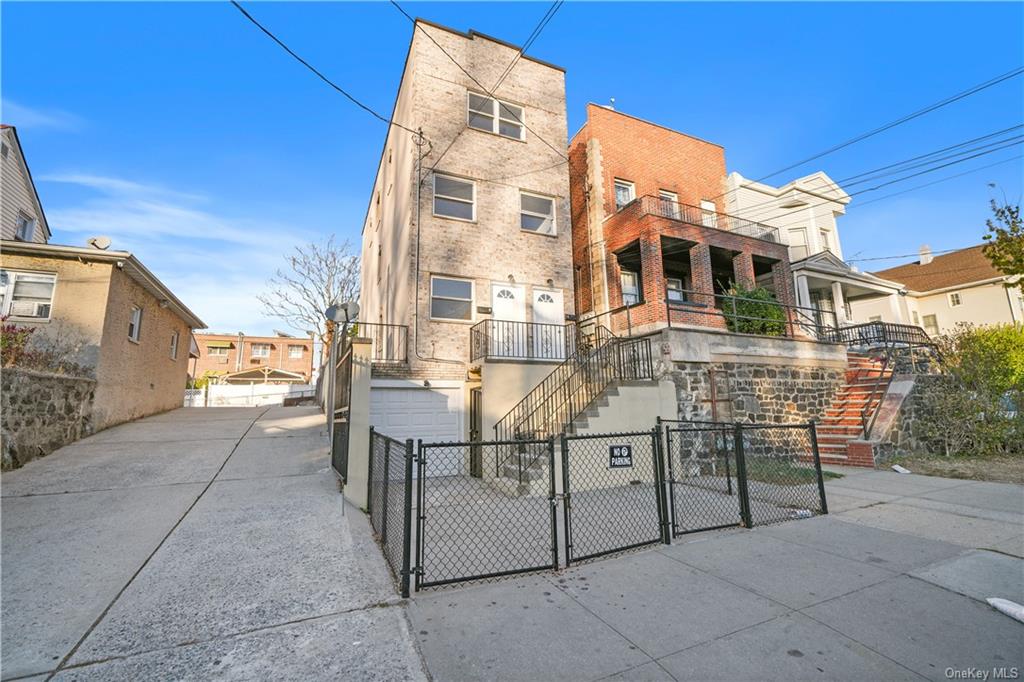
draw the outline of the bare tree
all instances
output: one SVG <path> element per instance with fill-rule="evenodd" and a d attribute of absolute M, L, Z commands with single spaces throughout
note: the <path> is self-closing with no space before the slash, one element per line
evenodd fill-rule
<path fill-rule="evenodd" d="M 290 327 L 304 333 L 312 330 L 321 342 L 329 341 L 324 310 L 332 304 L 358 299 L 360 285 L 359 258 L 348 239 L 337 244 L 333 234 L 325 240 L 295 247 L 293 253 L 286 256 L 287 267 L 279 269 L 268 282 L 268 290 L 257 297 L 269 315 L 281 319 Z"/>

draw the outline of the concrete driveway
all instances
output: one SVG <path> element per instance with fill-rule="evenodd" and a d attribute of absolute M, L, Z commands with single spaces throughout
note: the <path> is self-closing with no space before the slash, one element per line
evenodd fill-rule
<path fill-rule="evenodd" d="M 2 678 L 112 679 L 423 679 L 404 611 L 361 512 L 350 507 L 345 515 L 330 464 L 324 418 L 315 408 L 186 408 L 103 431 L 2 477 Z"/>
<path fill-rule="evenodd" d="M 1003 597 L 1024 604 L 1024 489 L 1017 486 L 848 469 L 842 479 L 828 481 L 828 498 L 833 515 L 746 530 L 739 529 L 684 536 L 673 544 L 575 567 L 562 572 L 418 593 L 409 611 L 429 671 L 436 680 L 909 679 L 968 679 L 966 671 L 1024 673 L 1024 625 L 988 607 L 984 597 Z"/>

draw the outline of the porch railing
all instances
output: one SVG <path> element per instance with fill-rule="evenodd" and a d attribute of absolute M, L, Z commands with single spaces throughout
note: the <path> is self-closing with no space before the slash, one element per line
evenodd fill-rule
<path fill-rule="evenodd" d="M 657 196 L 647 195 L 637 199 L 642 213 L 655 215 L 697 226 L 730 232 L 770 242 L 780 243 L 779 232 L 777 228 L 736 216 L 706 209 Z"/>
<path fill-rule="evenodd" d="M 486 358 L 562 361 L 574 354 L 576 349 L 576 337 L 575 326 L 571 324 L 549 324 L 503 320 L 488 319 L 475 324 L 470 331 L 470 361 Z"/>
<path fill-rule="evenodd" d="M 911 346 L 933 346 L 934 342 L 920 326 L 876 321 L 838 328 L 829 334 L 829 340 L 855 347 L 860 346 L 885 345 L 889 344 Z"/>
<path fill-rule="evenodd" d="M 378 364 L 401 363 L 408 362 L 408 326 L 400 325 L 360 322 L 353 326 L 352 335 L 371 339 L 371 362 Z"/>

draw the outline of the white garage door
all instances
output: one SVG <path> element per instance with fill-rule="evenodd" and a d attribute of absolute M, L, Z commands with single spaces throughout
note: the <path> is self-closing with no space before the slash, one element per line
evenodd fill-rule
<path fill-rule="evenodd" d="M 462 421 L 461 390 L 457 388 L 411 388 L 371 387 L 370 423 L 383 434 L 403 442 L 406 438 L 421 439 L 425 442 L 462 441 Z"/>

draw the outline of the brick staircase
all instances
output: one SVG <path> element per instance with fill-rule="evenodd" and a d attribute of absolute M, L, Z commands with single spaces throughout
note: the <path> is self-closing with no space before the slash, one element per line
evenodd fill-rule
<path fill-rule="evenodd" d="M 874 466 L 870 448 L 864 449 L 848 448 L 849 441 L 861 438 L 863 434 L 862 413 L 869 419 L 880 403 L 892 374 L 891 369 L 887 369 L 881 360 L 864 353 L 850 351 L 844 386 L 839 390 L 816 429 L 821 463 L 829 464 L 870 467 Z M 876 394 L 871 395 L 880 376 L 883 380 Z"/>

